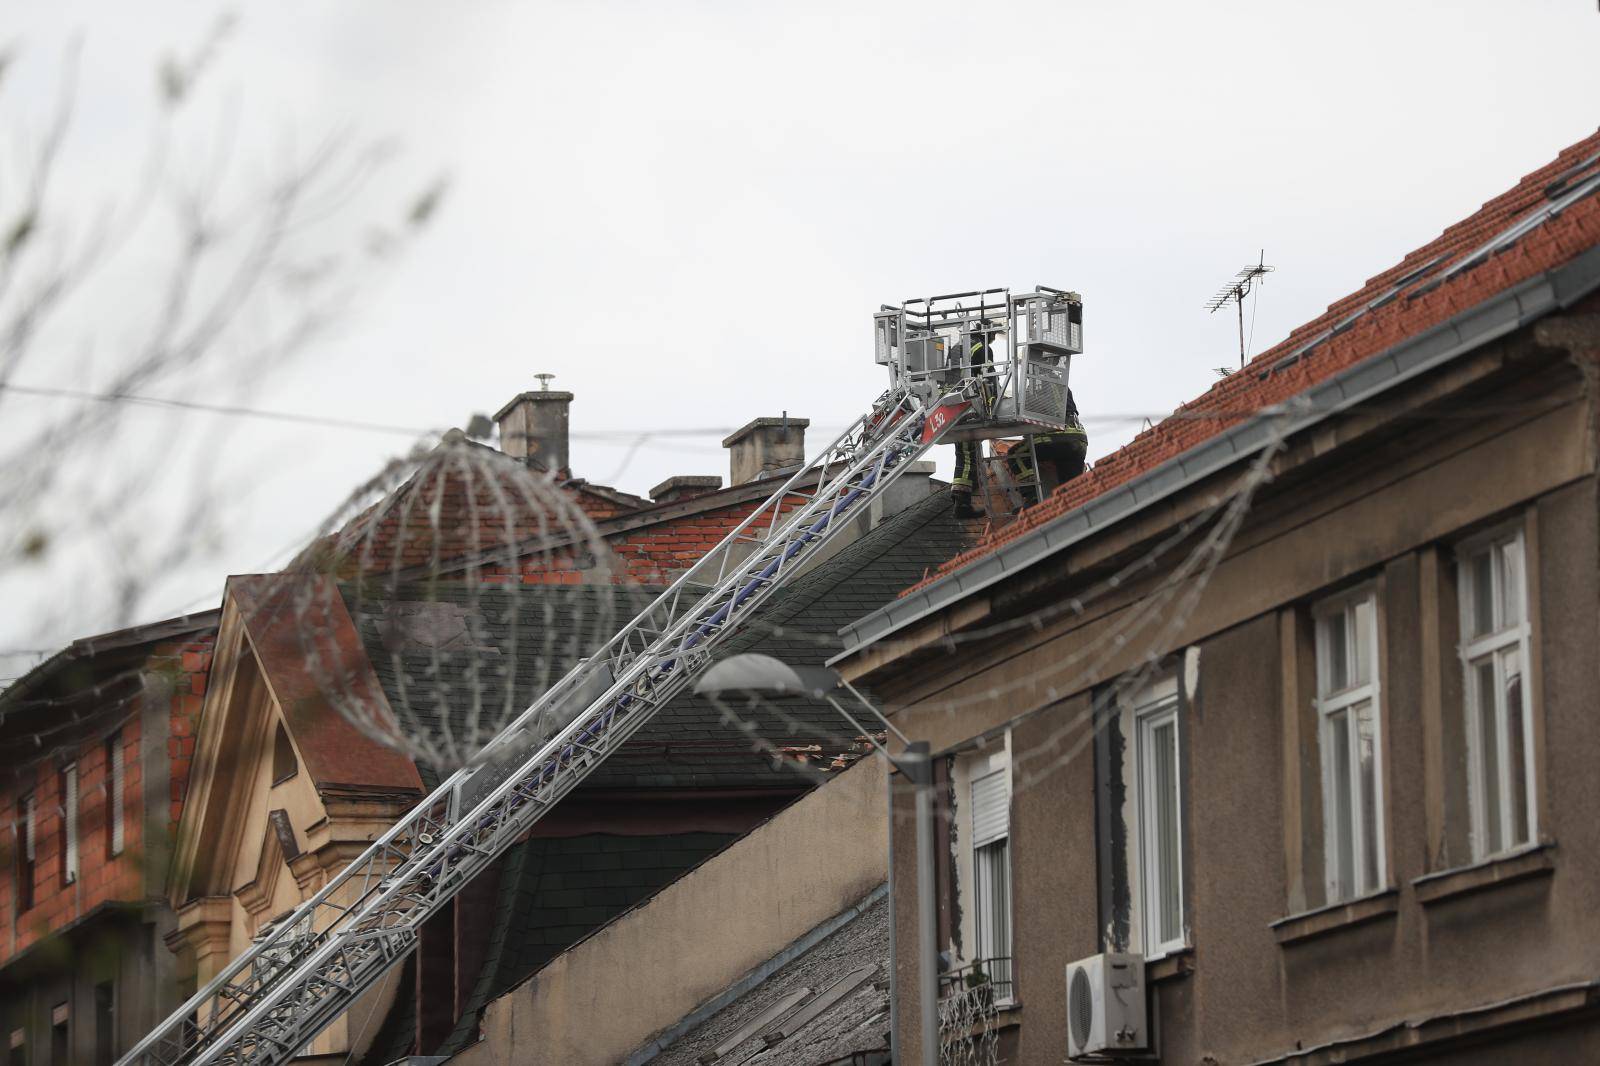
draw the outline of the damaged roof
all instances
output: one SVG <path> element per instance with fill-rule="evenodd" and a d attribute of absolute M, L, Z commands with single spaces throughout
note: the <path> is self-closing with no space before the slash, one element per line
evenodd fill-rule
<path fill-rule="evenodd" d="M 672 1031 L 628 1058 L 628 1066 L 710 1066 L 811 1066 L 839 1062 L 886 1062 L 889 1048 L 889 909 L 886 891 L 880 889 L 867 898 L 851 919 L 741 994 L 718 996 Z"/>
<path fill-rule="evenodd" d="M 1279 344 L 1254 357 L 1244 370 L 1230 375 L 1119 450 L 1097 461 L 1092 470 L 1060 487 L 1049 499 L 1025 512 L 1018 521 L 987 536 L 980 545 L 940 566 L 937 577 L 954 571 L 1115 486 L 1136 478 L 1197 444 L 1328 377 L 1424 331 L 1514 285 L 1600 244 L 1600 131 L 1575 144 L 1464 219 L 1295 330 Z"/>
<path fill-rule="evenodd" d="M 389 704 L 405 727 L 418 728 L 440 746 L 479 744 L 643 608 L 660 589 L 610 585 L 475 586 L 443 581 L 417 587 L 375 588 L 344 582 L 339 589 Z M 946 496 L 931 492 L 777 592 L 750 629 L 728 641 L 723 655 L 756 650 L 796 664 L 819 664 L 838 649 L 838 628 L 892 599 L 898 590 L 971 543 L 968 525 L 953 518 Z M 751 739 L 705 698 L 685 692 L 666 706 L 617 753 L 590 773 L 585 789 L 804 787 L 793 772 L 794 760 L 753 752 Z M 849 728 L 825 702 L 786 701 L 779 711 L 767 706 L 748 712 L 756 734 L 774 749 L 809 749 L 806 762 L 826 762 L 853 749 Z M 435 768 L 419 767 L 429 785 L 441 779 Z"/>
<path fill-rule="evenodd" d="M 1543 311 L 1523 296 L 1523 288 L 1594 256 L 1600 237 L 1600 138 L 1598 131 L 1561 152 L 1555 159 L 1350 294 L 1190 402 L 1110 455 L 971 549 L 943 563 L 933 575 L 905 590 L 901 604 L 890 604 L 852 626 L 845 637 L 854 650 L 971 591 L 1038 560 L 1062 544 L 1039 545 L 1006 559 L 1007 550 L 1092 509 L 1118 492 L 1132 493 L 1128 500 L 1078 524 L 1096 529 L 1162 495 L 1146 483 L 1175 467 L 1206 466 L 1190 458 L 1288 401 L 1334 384 L 1342 374 L 1431 337 L 1498 298 L 1515 298 L 1519 317 L 1545 313 L 1581 295 L 1552 282 Z M 1242 455 L 1247 442 L 1236 442 L 1231 454 Z"/>

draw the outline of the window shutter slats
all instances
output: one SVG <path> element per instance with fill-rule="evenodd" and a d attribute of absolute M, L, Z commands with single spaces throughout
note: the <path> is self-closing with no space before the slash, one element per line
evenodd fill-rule
<path fill-rule="evenodd" d="M 974 846 L 979 847 L 1009 835 L 1009 790 L 1005 771 L 1001 770 L 976 779 L 972 782 L 972 818 Z"/>

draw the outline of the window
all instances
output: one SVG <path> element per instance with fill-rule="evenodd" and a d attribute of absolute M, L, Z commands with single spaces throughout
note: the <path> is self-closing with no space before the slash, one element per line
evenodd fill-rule
<path fill-rule="evenodd" d="M 997 999 L 1011 999 L 1011 903 L 1009 869 L 1009 787 L 1007 770 L 1003 767 L 973 780 L 971 786 L 973 841 L 975 959 L 993 985 Z"/>
<path fill-rule="evenodd" d="M 1181 807 L 1178 764 L 1178 703 L 1175 682 L 1169 681 L 1146 690 L 1134 704 L 1135 761 L 1137 772 L 1139 899 L 1144 956 L 1158 958 L 1185 945 L 1181 859 Z"/>
<path fill-rule="evenodd" d="M 1379 710 L 1377 611 L 1375 593 L 1367 590 L 1320 604 L 1316 610 L 1317 707 L 1322 764 L 1325 866 L 1329 904 L 1373 893 L 1387 884 Z"/>
<path fill-rule="evenodd" d="M 58 1004 L 52 1009 L 51 1022 L 51 1066 L 68 1063 L 70 1054 L 69 1007 L 66 1001 Z"/>
<path fill-rule="evenodd" d="M 107 832 L 107 857 L 113 858 L 121 854 L 125 845 L 125 779 L 123 759 L 123 735 L 119 729 L 107 742 L 106 746 L 108 827 Z"/>
<path fill-rule="evenodd" d="M 20 799 L 16 828 L 18 837 L 17 908 L 19 913 L 33 908 L 37 848 L 35 796 L 31 793 Z"/>
<path fill-rule="evenodd" d="M 275 785 L 294 776 L 298 767 L 292 744 L 282 723 L 276 726 L 273 754 L 272 783 Z"/>
<path fill-rule="evenodd" d="M 95 1066 L 112 1066 L 116 1058 L 114 1045 L 115 1041 L 114 988 L 112 982 L 103 982 L 94 986 L 95 1032 Z"/>
<path fill-rule="evenodd" d="M 62 818 L 61 835 L 61 875 L 63 884 L 71 884 L 77 880 L 79 872 L 78 833 L 78 809 L 77 768 L 75 763 L 69 763 L 60 772 L 61 813 Z"/>
<path fill-rule="evenodd" d="M 1535 791 L 1531 716 L 1524 676 L 1530 652 L 1530 626 L 1527 618 L 1524 543 L 1520 530 L 1463 547 L 1458 556 L 1461 614 L 1461 656 L 1465 672 L 1465 723 L 1472 850 L 1479 860 L 1531 842 L 1535 836 Z"/>

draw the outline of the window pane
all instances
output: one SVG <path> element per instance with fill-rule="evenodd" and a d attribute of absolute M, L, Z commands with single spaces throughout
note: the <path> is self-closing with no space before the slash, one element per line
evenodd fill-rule
<path fill-rule="evenodd" d="M 1328 716 L 1325 735 L 1329 748 L 1327 767 L 1328 778 L 1324 801 L 1328 804 L 1329 831 L 1331 836 L 1329 851 L 1334 865 L 1328 874 L 1335 900 L 1351 898 L 1354 894 L 1354 837 L 1351 786 L 1351 760 L 1348 712 L 1341 711 Z"/>
<path fill-rule="evenodd" d="M 1343 612 L 1327 617 L 1324 621 L 1324 631 L 1326 636 L 1327 668 L 1327 692 L 1337 692 L 1350 686 L 1350 661 L 1346 616 Z"/>
<path fill-rule="evenodd" d="M 1352 646 L 1350 650 L 1350 685 L 1364 684 L 1372 679 L 1371 653 L 1373 644 L 1375 623 L 1375 602 L 1370 597 L 1353 604 L 1350 610 L 1352 621 Z"/>
<path fill-rule="evenodd" d="M 1501 668 L 1504 690 L 1507 749 L 1506 758 L 1509 782 L 1507 801 L 1511 809 L 1511 846 L 1527 843 L 1529 839 L 1528 774 L 1520 656 L 1520 647 L 1514 646 L 1502 652 Z"/>
<path fill-rule="evenodd" d="M 1523 560 L 1519 541 L 1514 540 L 1500 546 L 1496 553 L 1500 559 L 1503 578 L 1502 608 L 1499 628 L 1504 628 L 1521 623 L 1524 617 L 1524 603 Z"/>
<path fill-rule="evenodd" d="M 1375 709 L 1371 701 L 1366 700 L 1352 708 L 1355 720 L 1360 789 L 1359 800 L 1359 818 L 1362 829 L 1362 875 L 1360 889 L 1362 893 L 1376 891 L 1380 886 L 1377 778 L 1377 725 Z"/>
<path fill-rule="evenodd" d="M 1176 719 L 1170 719 L 1152 729 L 1154 799 L 1156 804 L 1155 823 L 1157 854 L 1157 926 L 1160 943 L 1168 943 L 1181 938 L 1181 903 L 1179 893 L 1179 857 L 1176 761 Z"/>
<path fill-rule="evenodd" d="M 1003 840 L 974 850 L 976 889 L 976 959 L 986 960 L 1010 955 L 1009 891 L 1007 841 Z"/>
<path fill-rule="evenodd" d="M 1496 708 L 1496 683 L 1493 657 L 1488 657 L 1474 664 L 1479 769 L 1477 785 L 1481 791 L 1484 824 L 1479 827 L 1484 855 L 1500 851 L 1503 846 L 1501 830 L 1500 761 Z"/>
<path fill-rule="evenodd" d="M 1473 557 L 1469 562 L 1471 593 L 1471 617 L 1469 623 L 1469 636 L 1476 637 L 1492 632 L 1494 628 L 1492 555 L 1487 551 Z"/>

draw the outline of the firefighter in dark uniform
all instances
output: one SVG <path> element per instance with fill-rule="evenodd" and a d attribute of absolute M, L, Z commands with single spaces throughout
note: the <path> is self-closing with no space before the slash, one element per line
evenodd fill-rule
<path fill-rule="evenodd" d="M 973 506 L 973 496 L 981 454 L 981 441 L 971 440 L 955 442 L 955 469 L 951 484 L 951 492 L 955 518 L 966 519 L 982 517 L 984 513 Z M 991 333 L 984 331 L 969 335 L 969 370 L 982 381 L 980 403 L 986 418 L 993 401 L 993 392 L 990 384 L 995 372 L 989 346 Z"/>
<path fill-rule="evenodd" d="M 1081 423 L 1075 400 L 1069 387 L 1066 399 L 1066 425 L 1064 429 L 1034 435 L 1032 448 L 1040 463 L 1039 498 L 1043 499 L 1061 485 L 1082 474 L 1085 468 L 1087 445 L 1087 435 Z M 1025 444 L 1014 453 L 1020 457 L 1015 468 L 1018 477 L 1025 480 L 1031 477 L 1032 472 Z"/>

